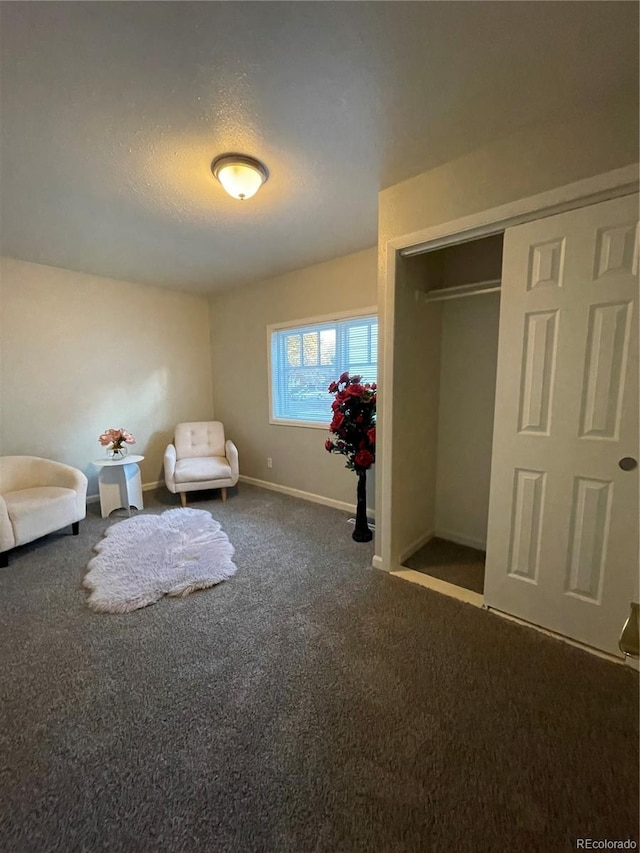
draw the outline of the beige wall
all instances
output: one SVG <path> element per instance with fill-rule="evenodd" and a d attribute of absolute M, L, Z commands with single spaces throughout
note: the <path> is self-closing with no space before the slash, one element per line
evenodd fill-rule
<path fill-rule="evenodd" d="M 498 292 L 447 301 L 442 304 L 442 339 L 440 357 L 440 370 L 435 529 L 437 535 L 482 548 L 486 545 L 495 394 L 500 300 Z"/>
<path fill-rule="evenodd" d="M 133 433 L 138 442 L 129 450 L 146 456 L 141 466 L 143 483 L 162 480 L 162 455 L 177 422 L 213 417 L 209 335 L 209 311 L 207 299 L 152 287 L 116 281 L 3 257 L 1 268 L 1 366 L 0 451 L 3 455 L 26 454 L 51 458 L 76 466 L 90 477 L 89 494 L 97 494 L 96 473 L 90 461 L 105 455 L 96 438 L 107 427 L 124 427 Z"/>
<path fill-rule="evenodd" d="M 381 338 L 387 351 L 388 365 L 393 364 L 395 350 L 407 330 L 395 318 L 395 266 L 392 258 L 387 258 L 387 242 L 434 226 L 633 163 L 638 162 L 638 104 L 635 92 L 618 100 L 592 104 L 587 112 L 565 113 L 555 121 L 535 126 L 382 191 L 379 196 L 379 274 L 378 303 Z M 392 506 L 391 496 L 400 490 L 412 488 L 408 482 L 395 483 L 396 474 L 408 467 L 399 462 L 421 439 L 422 424 L 416 421 L 399 436 L 393 436 L 396 418 L 386 417 L 401 403 L 394 389 L 386 386 L 385 362 L 381 361 L 379 368 L 381 391 L 378 404 L 379 439 L 376 490 L 378 521 L 376 528 L 376 552 L 385 567 L 392 567 L 399 551 L 408 544 L 406 537 L 421 524 L 419 504 L 411 511 L 413 518 L 407 518 L 403 508 Z M 419 360 L 412 364 L 405 360 L 404 367 L 419 376 L 422 367 Z M 401 366 L 396 362 L 393 375 L 398 375 Z"/>
<path fill-rule="evenodd" d="M 639 161 L 639 144 L 637 92 L 630 97 L 604 104 L 593 104 L 589 112 L 566 114 L 556 121 L 534 126 L 382 191 L 379 196 L 379 243 L 381 247 L 388 240 L 453 220 Z"/>
<path fill-rule="evenodd" d="M 392 502 L 395 521 L 393 546 L 399 560 L 411 554 L 424 540 L 425 534 L 433 534 L 435 523 L 436 474 L 441 330 L 441 304 L 428 305 L 415 303 L 415 291 L 421 289 L 424 283 L 424 272 L 414 259 L 398 259 L 395 316 L 397 327 L 403 331 L 396 338 L 393 380 L 394 403 L 393 412 L 393 437 L 401 451 L 394 456 L 395 466 L 392 487 Z"/>
<path fill-rule="evenodd" d="M 245 287 L 219 293 L 211 296 L 211 342 L 215 415 L 224 422 L 226 435 L 238 445 L 241 475 L 250 477 L 350 504 L 355 502 L 356 477 L 345 468 L 343 456 L 329 455 L 323 448 L 327 433 L 320 429 L 269 424 L 267 369 L 267 325 L 376 306 L 376 248 L 366 250 Z M 327 393 L 327 422 L 330 418 L 331 397 Z M 267 467 L 267 456 L 273 459 L 273 469 Z"/>

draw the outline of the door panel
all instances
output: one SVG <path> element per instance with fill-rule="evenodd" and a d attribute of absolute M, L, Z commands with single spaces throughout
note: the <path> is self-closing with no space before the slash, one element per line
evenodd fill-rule
<path fill-rule="evenodd" d="M 632 600 L 638 600 L 638 469 L 623 472 L 617 463 L 624 455 L 638 458 L 638 195 L 605 202 L 512 228 L 505 232 L 496 400 L 484 601 L 490 606 L 603 650 L 618 654 L 617 639 Z"/>

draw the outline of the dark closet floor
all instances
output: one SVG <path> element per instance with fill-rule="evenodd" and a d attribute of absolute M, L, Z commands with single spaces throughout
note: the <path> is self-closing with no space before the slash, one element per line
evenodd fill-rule
<path fill-rule="evenodd" d="M 406 567 L 470 590 L 482 594 L 484 586 L 485 552 L 476 549 L 439 538 L 435 537 L 402 564 Z"/>

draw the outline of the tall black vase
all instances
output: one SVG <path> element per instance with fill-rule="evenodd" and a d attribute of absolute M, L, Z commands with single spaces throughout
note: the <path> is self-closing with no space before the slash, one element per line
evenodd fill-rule
<path fill-rule="evenodd" d="M 357 500 L 356 521 L 354 531 L 351 538 L 358 542 L 368 542 L 372 540 L 373 535 L 368 525 L 366 510 L 366 470 L 358 471 Z"/>

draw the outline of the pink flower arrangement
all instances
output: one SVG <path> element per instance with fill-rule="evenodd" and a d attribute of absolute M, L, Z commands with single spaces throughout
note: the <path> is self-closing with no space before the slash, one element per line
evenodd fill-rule
<path fill-rule="evenodd" d="M 118 430 L 111 428 L 104 431 L 99 437 L 99 443 L 103 446 L 108 447 L 112 450 L 117 451 L 121 450 L 124 444 L 135 444 L 135 437 L 129 432 L 123 428 L 117 429 Z"/>
<path fill-rule="evenodd" d="M 336 382 L 331 383 L 328 389 L 329 393 L 335 396 L 332 404 L 333 418 L 329 426 L 331 436 L 325 440 L 325 449 L 331 453 L 338 453 L 347 457 L 346 467 L 358 473 L 368 470 L 375 461 L 376 429 L 376 405 L 377 387 L 376 383 L 362 385 L 360 376 L 351 377 L 345 371 Z"/>

